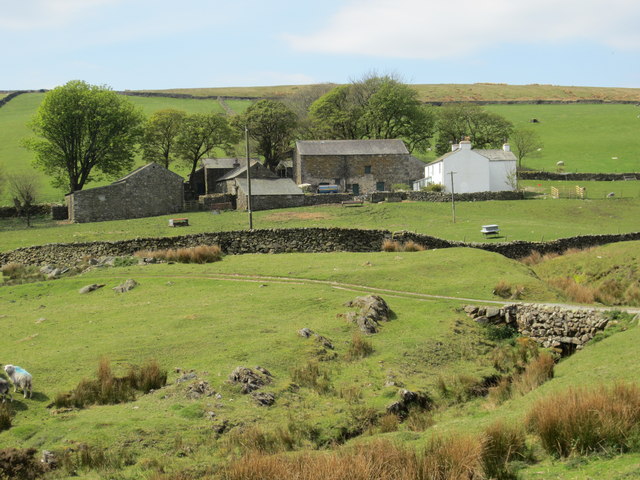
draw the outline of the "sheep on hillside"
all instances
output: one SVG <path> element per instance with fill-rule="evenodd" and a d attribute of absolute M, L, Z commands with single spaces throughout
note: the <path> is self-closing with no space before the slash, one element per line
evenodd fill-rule
<path fill-rule="evenodd" d="M 14 386 L 14 392 L 16 392 L 19 387 L 23 392 L 24 398 L 27 398 L 27 392 L 30 399 L 32 396 L 32 375 L 25 370 L 18 366 L 10 365 L 5 365 L 4 370 L 9 377 L 12 382 Z"/>
<path fill-rule="evenodd" d="M 12 402 L 12 397 L 10 393 L 10 383 L 3 378 L 0 378 L 0 397 L 2 397 L 2 403 L 5 403 L 6 400 L 6 396 L 9 396 L 9 398 Z"/>

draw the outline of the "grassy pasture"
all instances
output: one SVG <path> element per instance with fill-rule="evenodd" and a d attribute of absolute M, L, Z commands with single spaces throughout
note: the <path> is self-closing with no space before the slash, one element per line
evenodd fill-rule
<path fill-rule="evenodd" d="M 456 202 L 456 223 L 452 222 L 451 205 L 446 203 L 413 202 L 366 204 L 361 207 L 343 208 L 339 205 L 332 205 L 254 212 L 254 228 L 342 227 L 347 228 L 386 229 L 392 231 L 409 230 L 451 240 L 482 242 L 486 241 L 480 231 L 483 224 L 497 224 L 501 226 L 501 237 L 487 241 L 500 241 L 524 240 L 537 241 L 597 233 L 616 233 L 635 232 L 639 230 L 640 198 L 615 198 L 582 200 L 562 199 L 474 202 Z M 24 246 L 51 243 L 81 242 L 102 240 L 111 241 L 139 237 L 169 236 L 203 232 L 248 229 L 248 217 L 245 212 L 233 211 L 216 215 L 206 212 L 191 212 L 187 214 L 191 226 L 184 228 L 169 228 L 168 220 L 176 215 L 80 224 L 54 222 L 48 219 L 36 219 L 28 230 L 21 219 L 7 219 L 0 221 L 0 250 L 5 251 Z"/>
<path fill-rule="evenodd" d="M 383 410 L 396 399 L 397 387 L 384 386 L 389 377 L 413 390 L 434 391 L 438 378 L 464 374 L 478 377 L 492 372 L 487 343 L 479 329 L 458 310 L 465 302 L 412 297 L 402 293 L 382 293 L 395 314 L 379 333 L 368 338 L 375 351 L 367 358 L 349 362 L 343 360 L 355 327 L 336 315 L 350 311 L 342 304 L 363 292 L 380 287 L 419 294 L 460 295 L 491 301 L 491 284 L 501 279 L 528 285 L 529 300 L 561 300 L 524 266 L 488 252 L 453 249 L 412 253 L 306 254 L 226 256 L 222 262 L 206 265 L 152 265 L 92 270 L 84 275 L 53 281 L 0 288 L 0 327 L 6 333 L 3 340 L 9 360 L 30 370 L 36 378 L 34 399 L 15 398 L 16 415 L 11 429 L 0 433 L 0 448 L 33 446 L 39 449 L 67 448 L 81 442 L 118 451 L 124 450 L 137 461 L 119 471 L 79 472 L 79 478 L 144 478 L 161 465 L 165 471 L 184 469 L 196 472 L 229 458 L 229 445 L 214 435 L 210 426 L 222 420 L 272 431 L 292 423 L 317 430 L 316 442 L 328 441 L 365 409 Z M 568 386 L 640 380 L 635 361 L 635 346 L 640 339 L 640 329 L 635 328 L 608 338 L 559 363 L 554 379 L 533 392 L 492 407 L 482 399 L 435 413 L 435 425 L 424 432 L 409 431 L 405 426 L 383 437 L 419 447 L 434 433 L 477 433 L 497 419 L 520 421 L 537 398 L 564 390 Z M 93 377 L 100 356 L 109 356 L 116 375 L 124 374 L 130 364 L 140 364 L 153 356 L 169 371 L 170 386 L 129 403 L 53 414 L 46 407 L 57 393 L 74 387 L 82 378 Z M 295 332 L 305 326 L 331 339 L 339 358 L 319 363 L 330 377 L 331 391 L 322 395 L 306 387 L 291 388 L 292 369 L 318 357 L 318 346 L 312 340 L 299 338 Z M 276 394 L 276 404 L 270 408 L 259 407 L 225 380 L 237 365 L 265 367 L 273 373 L 274 381 L 262 390 Z M 175 367 L 195 371 L 220 397 L 187 398 L 186 389 L 190 382 L 177 385 Z M 636 453 L 601 461 L 585 460 L 582 465 L 594 474 L 607 465 L 618 473 L 633 472 Z M 562 479 L 571 469 L 572 462 L 551 462 L 540 456 L 541 463 L 524 468 L 522 478 L 539 478 L 540 470 Z M 110 289 L 130 277 L 141 284 L 127 294 L 117 294 Z M 107 286 L 87 295 L 79 295 L 78 288 L 91 283 L 103 283 Z M 623 261 L 625 250 L 612 255 L 612 261 Z M 332 281 L 360 285 L 345 289 Z M 291 278 L 261 278 L 257 274 Z M 600 255 L 604 249 L 597 249 L 589 254 Z"/>
<path fill-rule="evenodd" d="M 563 101 L 590 100 L 615 101 L 640 101 L 640 88 L 625 88 L 566 86 L 531 84 L 527 85 L 513 85 L 489 83 L 476 83 L 474 84 L 415 84 L 411 86 L 418 91 L 420 100 L 436 102 L 443 101 L 524 101 L 546 100 Z M 180 93 L 198 96 L 210 96 L 214 95 L 262 98 L 263 97 L 279 97 L 289 95 L 306 86 L 288 86 L 199 88 L 158 90 L 159 92 Z"/>

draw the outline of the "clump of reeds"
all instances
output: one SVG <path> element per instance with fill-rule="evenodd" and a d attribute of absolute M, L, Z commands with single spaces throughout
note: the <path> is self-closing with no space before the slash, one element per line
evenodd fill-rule
<path fill-rule="evenodd" d="M 543 447 L 550 454 L 565 457 L 575 453 L 582 454 L 597 452 L 623 452 L 640 449 L 640 390 L 636 384 L 619 383 L 613 386 L 598 386 L 594 388 L 571 388 L 562 393 L 538 400 L 529 412 L 526 421 L 530 430 L 539 436 Z"/>
<path fill-rule="evenodd" d="M 135 256 L 141 258 L 152 258 L 169 262 L 186 263 L 195 263 L 200 264 L 216 262 L 222 260 L 222 251 L 220 247 L 216 245 L 202 245 L 196 247 L 172 249 L 154 250 L 142 250 L 135 253 Z"/>
<path fill-rule="evenodd" d="M 408 240 L 407 242 L 403 243 L 396 240 L 385 239 L 382 244 L 382 251 L 387 252 L 414 252 L 427 250 L 424 246 L 412 240 Z"/>
<path fill-rule="evenodd" d="M 71 391 L 57 394 L 54 400 L 54 405 L 59 408 L 66 407 L 84 408 L 85 406 L 97 404 L 102 405 L 122 403 L 134 400 L 136 391 L 148 392 L 153 389 L 160 388 L 166 384 L 167 372 L 162 371 L 155 360 L 150 360 L 141 367 L 132 366 L 128 374 L 123 377 L 117 377 L 113 375 L 109 360 L 104 357 L 100 359 L 95 379 L 84 379 Z"/>
<path fill-rule="evenodd" d="M 368 340 L 358 331 L 353 334 L 352 339 L 347 350 L 345 354 L 345 359 L 349 361 L 360 359 L 365 357 L 373 353 L 374 349 L 372 343 Z"/>

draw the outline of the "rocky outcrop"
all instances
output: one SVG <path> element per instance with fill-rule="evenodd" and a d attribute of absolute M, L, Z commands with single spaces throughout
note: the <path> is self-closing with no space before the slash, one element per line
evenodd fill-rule
<path fill-rule="evenodd" d="M 349 312 L 346 316 L 347 320 L 358 325 L 359 329 L 366 334 L 372 334 L 377 333 L 382 322 L 389 322 L 391 311 L 384 299 L 376 295 L 367 295 L 358 297 L 353 300 L 346 303 L 345 306 L 349 307 L 356 308 L 356 312 Z"/>

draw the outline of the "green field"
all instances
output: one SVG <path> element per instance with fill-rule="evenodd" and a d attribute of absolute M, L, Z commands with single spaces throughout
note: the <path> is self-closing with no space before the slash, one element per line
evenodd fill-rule
<path fill-rule="evenodd" d="M 414 202 L 366 204 L 361 207 L 343 208 L 339 205 L 332 205 L 253 212 L 254 228 L 340 227 L 347 228 L 382 229 L 393 231 L 408 230 L 450 240 L 470 242 L 486 242 L 480 231 L 481 226 L 487 224 L 500 224 L 502 236 L 489 241 L 506 241 L 521 240 L 538 241 L 598 233 L 623 233 L 640 231 L 640 197 L 621 198 L 577 200 L 567 199 L 547 199 L 511 201 L 456 202 L 456 222 L 452 223 L 452 209 L 449 203 Z M 0 220 L 0 251 L 12 250 L 18 247 L 37 244 L 119 240 L 137 237 L 156 237 L 215 231 L 242 230 L 248 228 L 248 215 L 244 212 L 232 211 L 216 215 L 206 212 L 188 212 L 190 226 L 186 228 L 171 228 L 167 226 L 170 215 L 146 218 L 79 224 L 60 223 L 45 219 L 36 219 L 32 228 L 27 228 L 21 219 Z"/>
<path fill-rule="evenodd" d="M 507 117 L 517 127 L 527 127 L 538 131 L 544 143 L 543 150 L 525 159 L 522 165 L 528 168 L 555 171 L 557 161 L 563 161 L 566 172 L 636 172 L 640 170 L 640 138 L 637 134 L 640 123 L 638 108 L 633 105 L 608 104 L 596 105 L 575 104 L 571 105 L 491 105 L 486 108 Z M 19 95 L 0 110 L 0 167 L 9 173 L 18 172 L 29 172 L 41 179 L 41 201 L 46 202 L 62 202 L 64 192 L 54 189 L 43 172 L 33 172 L 31 153 L 21 147 L 21 141 L 31 133 L 26 124 L 35 112 L 43 96 L 41 92 Z M 465 88 L 478 93 L 471 96 L 496 100 L 517 98 L 518 92 L 522 95 L 542 95 L 547 92 L 548 98 L 556 99 L 564 87 L 526 86 L 530 88 L 494 85 L 450 86 L 415 86 L 421 88 L 438 89 L 449 87 L 459 99 L 466 99 Z M 198 100 L 131 96 L 130 100 L 142 108 L 147 115 L 164 108 L 174 108 L 193 113 L 200 112 L 225 112 L 218 100 Z M 636 89 L 581 89 L 572 87 L 566 89 L 570 98 L 609 98 L 628 99 L 637 94 Z M 250 105 L 251 100 L 224 100 L 225 104 L 234 111 L 240 113 Z M 98 186 L 108 183 L 114 179 L 101 179 L 88 186 Z M 0 192 L 0 204 L 9 204 L 10 200 L 7 195 Z M 186 168 L 176 164 L 175 170 L 182 175 L 187 173 Z M 281 95 L 292 93 L 296 87 L 289 87 L 282 90 Z M 424 161 L 433 160 L 433 155 L 424 155 Z M 204 89 L 201 94 L 213 94 L 208 90 Z M 492 92 L 502 92 L 499 99 Z M 529 123 L 534 117 L 539 123 Z"/>
<path fill-rule="evenodd" d="M 523 85 L 515 85 L 484 83 L 475 84 L 415 84 L 411 86 L 418 91 L 420 100 L 427 102 L 456 101 L 534 101 L 538 100 L 561 101 L 593 100 L 600 101 L 629 101 L 636 102 L 640 101 L 640 88 L 612 88 L 546 85 L 537 84 Z M 198 88 L 158 90 L 157 92 L 178 93 L 199 96 L 234 96 L 260 98 L 265 97 L 281 97 L 292 94 L 306 86 L 286 86 Z"/>
<path fill-rule="evenodd" d="M 536 398 L 561 392 L 569 386 L 640 380 L 635 358 L 640 329 L 635 328 L 612 336 L 557 364 L 555 378 L 531 393 L 492 407 L 484 397 L 450 406 L 435 394 L 440 377 L 448 381 L 457 375 L 479 378 L 492 372 L 490 357 L 493 341 L 459 310 L 467 302 L 433 299 L 427 295 L 465 296 L 481 302 L 496 299 L 491 290 L 500 280 L 526 285 L 527 301 L 559 301 L 563 299 L 522 264 L 488 252 L 463 249 L 449 249 L 410 253 L 359 253 L 226 256 L 221 262 L 208 265 L 153 265 L 95 269 L 78 276 L 53 281 L 0 287 L 1 323 L 6 361 L 26 367 L 34 376 L 34 399 L 15 398 L 13 427 L 0 433 L 0 447 L 33 447 L 61 452 L 82 444 L 105 449 L 107 457 L 128 458 L 126 464 L 114 461 L 96 469 L 78 467 L 75 478 L 105 478 L 134 479 L 181 472 L 184 478 L 200 478 L 244 450 L 230 441 L 248 431 L 275 432 L 294 428 L 315 432 L 294 442 L 290 449 L 330 449 L 343 432 L 357 427 L 357 417 L 365 412 L 381 412 L 397 398 L 398 386 L 385 386 L 390 378 L 409 389 L 431 392 L 442 406 L 433 415 L 434 426 L 418 432 L 401 423 L 395 432 L 380 433 L 375 427 L 355 441 L 383 438 L 419 447 L 433 435 L 457 432 L 477 434 L 497 419 L 520 422 Z M 92 378 L 100 357 L 108 357 L 116 375 L 123 375 L 130 366 L 154 358 L 169 371 L 169 385 L 129 403 L 59 411 L 47 407 L 58 393 L 71 389 L 84 378 Z M 374 348 L 373 354 L 358 360 L 344 359 L 356 328 L 339 315 L 350 311 L 343 303 L 366 292 L 382 294 L 394 313 L 378 334 L 366 338 Z M 549 478 L 588 478 L 608 466 L 611 474 L 637 473 L 637 454 L 584 460 L 580 472 L 574 472 L 571 461 L 557 462 L 537 449 L 535 464 L 521 466 L 520 479 L 539 478 L 539 471 L 549 472 Z M 226 381 L 233 368 L 241 366 L 268 368 L 274 381 L 262 389 L 277 396 L 273 407 L 261 407 Z M 293 370 L 321 358 L 320 369 L 327 373 L 328 389 L 321 391 L 292 385 Z M 179 383 L 177 369 L 194 372 L 216 395 L 190 398 L 187 389 L 194 381 Z M 300 338 L 296 332 L 304 326 L 330 339 L 336 350 L 321 350 L 313 340 Z M 633 241 L 608 257 L 614 265 L 640 245 Z M 110 289 L 130 277 L 140 285 L 124 295 Z M 77 290 L 90 283 L 106 284 L 104 288 L 83 296 Z M 217 436 L 211 428 L 226 420 L 230 431 Z M 535 449 L 536 438 L 527 439 Z M 602 255 L 598 248 L 589 254 Z"/>

